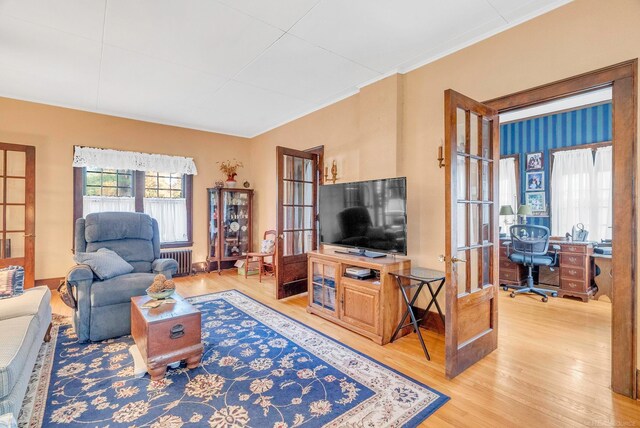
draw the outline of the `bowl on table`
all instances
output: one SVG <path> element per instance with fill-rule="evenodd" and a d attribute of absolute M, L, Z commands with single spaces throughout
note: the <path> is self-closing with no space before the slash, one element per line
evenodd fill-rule
<path fill-rule="evenodd" d="M 147 288 L 146 291 L 147 295 L 153 299 L 158 300 L 162 300 L 167 298 L 171 296 L 175 291 L 175 289 L 165 289 L 158 292 L 154 292 Z"/>

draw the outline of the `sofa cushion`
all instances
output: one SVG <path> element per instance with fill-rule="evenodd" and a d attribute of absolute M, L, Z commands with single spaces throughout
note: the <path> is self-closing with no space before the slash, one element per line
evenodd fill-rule
<path fill-rule="evenodd" d="M 153 230 L 152 219 L 149 215 L 141 213 L 121 212 L 106 212 L 87 214 L 85 222 L 85 239 L 87 243 L 115 240 L 130 239 L 141 239 L 151 241 L 153 237 Z"/>
<path fill-rule="evenodd" d="M 0 300 L 0 320 L 8 319 L 23 316 L 41 314 L 50 307 L 51 293 L 47 286 L 29 288 L 22 295 Z"/>
<path fill-rule="evenodd" d="M 154 276 L 152 273 L 130 273 L 103 281 L 95 281 L 91 287 L 91 307 L 100 307 L 129 302 L 132 297 L 146 294 L 145 290 L 152 284 Z"/>
<path fill-rule="evenodd" d="M 100 280 L 104 280 L 132 272 L 134 268 L 115 252 L 106 248 L 101 248 L 95 252 L 88 252 L 84 253 L 78 252 L 75 254 L 74 259 L 78 264 L 85 264 L 89 266 Z"/>
<path fill-rule="evenodd" d="M 19 378 L 23 369 L 32 345 L 36 338 L 39 328 L 38 318 L 32 315 L 18 317 L 7 319 L 0 321 L 0 342 L 2 345 L 0 348 L 0 399 L 9 394 Z M 31 367 L 27 369 L 31 372 Z"/>

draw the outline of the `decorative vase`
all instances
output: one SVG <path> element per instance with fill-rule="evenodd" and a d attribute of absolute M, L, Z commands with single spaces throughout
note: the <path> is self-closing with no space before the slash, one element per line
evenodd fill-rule
<path fill-rule="evenodd" d="M 227 179 L 225 183 L 227 188 L 228 187 L 231 188 L 235 188 L 237 184 L 235 178 L 237 174 L 236 173 L 232 173 L 227 175 Z"/>

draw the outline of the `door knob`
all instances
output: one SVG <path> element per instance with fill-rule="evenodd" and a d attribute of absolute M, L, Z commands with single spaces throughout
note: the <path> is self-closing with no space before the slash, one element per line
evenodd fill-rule
<path fill-rule="evenodd" d="M 33 234 L 25 234 L 24 237 L 35 237 L 35 235 Z"/>
<path fill-rule="evenodd" d="M 461 263 L 465 263 L 468 261 L 464 259 L 460 259 L 456 257 L 452 257 L 451 260 L 452 263 L 463 262 Z"/>

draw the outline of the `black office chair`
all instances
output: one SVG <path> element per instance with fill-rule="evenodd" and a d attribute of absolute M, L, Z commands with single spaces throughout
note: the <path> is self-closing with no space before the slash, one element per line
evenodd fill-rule
<path fill-rule="evenodd" d="M 511 240 L 504 243 L 507 252 L 507 256 L 512 262 L 524 265 L 528 268 L 527 285 L 525 286 L 508 285 L 502 284 L 503 290 L 513 289 L 510 295 L 513 299 L 517 294 L 528 293 L 533 293 L 542 296 L 542 302 L 548 302 L 547 293 L 553 297 L 557 297 L 557 291 L 534 287 L 532 271 L 534 266 L 552 266 L 556 264 L 558 252 L 561 248 L 557 245 L 552 246 L 554 251 L 553 256 L 548 256 L 550 232 L 548 228 L 543 226 L 529 225 L 512 225 L 510 229 Z"/>

